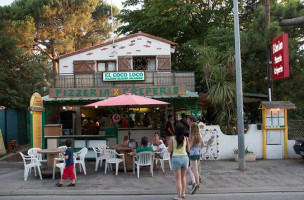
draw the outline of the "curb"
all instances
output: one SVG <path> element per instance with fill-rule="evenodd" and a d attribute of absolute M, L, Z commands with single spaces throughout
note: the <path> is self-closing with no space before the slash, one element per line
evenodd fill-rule
<path fill-rule="evenodd" d="M 64 187 L 59 190 L 58 189 L 54 190 L 45 190 L 41 191 L 33 190 L 27 190 L 4 192 L 0 192 L 0 196 L 37 196 L 58 195 L 58 191 L 64 190 L 64 193 L 60 193 L 61 196 L 98 196 L 102 195 L 109 196 L 131 196 L 137 195 L 135 196 L 146 195 L 173 195 L 177 192 L 173 191 L 128 191 L 107 190 L 102 191 L 98 190 L 81 190 L 81 188 L 77 190 L 66 189 L 66 187 Z M 201 189 L 196 192 L 196 194 L 227 194 L 248 193 L 277 193 L 288 192 L 299 193 L 297 192 L 303 193 L 304 187 L 267 187 L 259 188 L 227 188 L 219 190 L 213 189 Z"/>

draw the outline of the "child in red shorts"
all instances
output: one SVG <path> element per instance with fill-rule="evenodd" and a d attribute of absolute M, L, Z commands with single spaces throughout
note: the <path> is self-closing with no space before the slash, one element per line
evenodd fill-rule
<path fill-rule="evenodd" d="M 73 153 L 73 149 L 71 148 L 71 144 L 72 144 L 71 140 L 67 139 L 65 143 L 67 147 L 67 149 L 64 155 L 65 161 L 65 166 L 60 182 L 55 184 L 58 187 L 62 187 L 63 185 L 64 179 L 65 181 L 68 177 L 69 175 L 72 182 L 67 186 L 75 186 L 75 181 L 74 166 Z"/>

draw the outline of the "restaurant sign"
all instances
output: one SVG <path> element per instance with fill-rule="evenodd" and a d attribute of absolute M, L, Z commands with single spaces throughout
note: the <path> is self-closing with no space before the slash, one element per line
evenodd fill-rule
<path fill-rule="evenodd" d="M 278 37 L 272 41 L 272 53 L 273 73 L 273 80 L 277 80 L 283 78 L 289 77 L 289 59 L 288 40 L 288 34 L 282 34 L 282 35 Z"/>
<path fill-rule="evenodd" d="M 71 98 L 92 97 L 111 97 L 121 95 L 126 93 L 130 93 L 142 96 L 163 96 L 182 95 L 186 94 L 186 92 L 185 87 L 181 86 L 159 86 L 157 87 L 149 87 L 123 88 L 119 87 L 115 88 L 69 88 L 65 89 L 61 88 L 51 88 L 49 93 L 49 97 L 54 98 Z"/>
<path fill-rule="evenodd" d="M 145 80 L 145 76 L 144 72 L 103 72 L 103 81 L 130 81 Z"/>
<path fill-rule="evenodd" d="M 42 98 L 40 94 L 39 93 L 35 93 L 31 96 L 30 103 L 30 111 L 44 111 Z"/>

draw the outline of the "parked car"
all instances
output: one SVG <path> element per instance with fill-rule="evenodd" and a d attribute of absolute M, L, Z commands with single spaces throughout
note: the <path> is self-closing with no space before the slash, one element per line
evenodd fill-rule
<path fill-rule="evenodd" d="M 295 143 L 293 147 L 296 154 L 297 154 L 301 155 L 304 160 L 304 138 L 301 139 L 299 139 L 295 140 Z"/>

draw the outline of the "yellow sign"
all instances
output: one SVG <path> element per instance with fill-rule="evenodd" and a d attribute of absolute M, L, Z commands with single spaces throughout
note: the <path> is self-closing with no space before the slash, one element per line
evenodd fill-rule
<path fill-rule="evenodd" d="M 31 98 L 30 103 L 30 109 L 32 112 L 32 125 L 31 123 L 32 129 L 31 138 L 33 147 L 38 148 L 42 148 L 42 111 L 44 110 L 43 105 L 43 103 L 41 95 L 38 93 L 34 93 Z"/>
<path fill-rule="evenodd" d="M 31 98 L 30 103 L 30 110 L 33 111 L 44 111 L 42 98 L 40 94 L 38 93 L 34 93 Z"/>
<path fill-rule="evenodd" d="M 4 143 L 2 133 L 0 128 L 0 155 L 2 155 L 6 154 L 6 151 Z"/>

